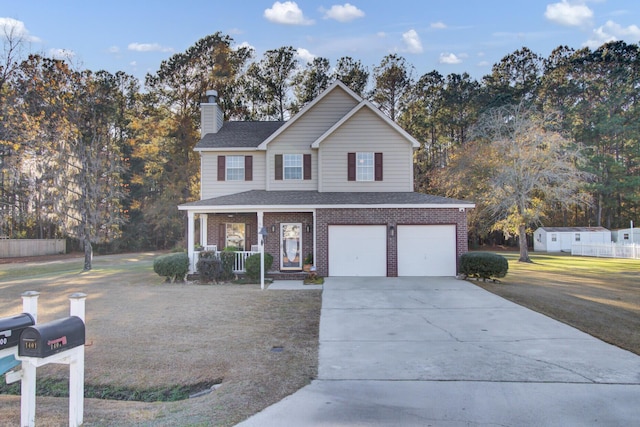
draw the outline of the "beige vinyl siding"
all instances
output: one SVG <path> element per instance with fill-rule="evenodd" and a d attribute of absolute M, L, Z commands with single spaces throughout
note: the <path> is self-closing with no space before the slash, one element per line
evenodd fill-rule
<path fill-rule="evenodd" d="M 265 185 L 264 181 L 265 173 L 265 153 L 261 151 L 227 151 L 223 152 L 201 152 L 201 200 L 252 190 L 265 190 Z M 253 181 L 217 181 L 217 159 L 219 155 L 228 156 L 245 156 L 249 155 L 253 156 Z"/>
<path fill-rule="evenodd" d="M 376 192 L 413 191 L 413 165 L 412 158 L 413 150 L 409 141 L 367 108 L 363 108 L 343 124 L 326 139 L 320 143 L 319 151 L 320 165 L 319 171 L 321 182 L 319 186 L 319 191 L 326 192 L 346 192 L 350 191 L 367 192 Z M 347 156 L 348 152 L 383 152 L 383 180 L 363 182 L 357 181 L 347 181 Z"/>
<path fill-rule="evenodd" d="M 337 88 L 301 116 L 289 127 L 268 144 L 267 175 L 268 184 L 267 189 L 273 191 L 300 190 L 318 190 L 318 168 L 317 153 L 315 149 L 311 149 L 311 144 L 357 105 L 357 101 L 341 89 Z M 274 159 L 275 154 L 312 154 L 312 180 L 275 180 Z"/>

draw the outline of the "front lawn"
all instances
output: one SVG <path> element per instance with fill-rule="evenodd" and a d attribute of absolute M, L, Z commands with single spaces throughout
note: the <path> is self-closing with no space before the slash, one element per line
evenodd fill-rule
<path fill-rule="evenodd" d="M 16 314 L 22 311 L 21 293 L 28 290 L 40 291 L 38 321 L 44 322 L 69 315 L 68 296 L 75 292 L 86 292 L 87 337 L 85 377 L 87 394 L 91 396 L 105 395 L 106 399 L 89 398 L 85 400 L 85 426 L 120 426 L 125 425 L 170 426 L 179 425 L 226 426 L 233 425 L 301 388 L 317 376 L 318 332 L 321 301 L 321 290 L 287 291 L 261 291 L 259 285 L 201 285 L 189 283 L 168 284 L 152 270 L 153 253 L 95 256 L 93 270 L 82 273 L 83 259 L 76 259 L 46 263 L 4 264 L 0 280 L 0 317 Z M 47 389 L 38 392 L 36 425 L 65 425 L 68 421 L 68 400 L 60 397 L 68 377 L 68 367 L 48 365 L 38 369 L 38 382 Z M 18 425 L 20 418 L 20 397 L 0 393 L 1 425 Z M 205 392 L 200 397 L 170 402 L 147 402 L 155 396 L 162 400 L 183 396 L 186 389 L 187 394 Z M 112 400 L 113 396 L 133 401 Z M 215 391 L 206 393 L 216 383 Z"/>

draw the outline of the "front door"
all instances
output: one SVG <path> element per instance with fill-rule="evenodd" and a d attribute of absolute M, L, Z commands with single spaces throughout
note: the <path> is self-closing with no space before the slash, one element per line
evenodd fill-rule
<path fill-rule="evenodd" d="M 281 223 L 280 228 L 280 246 L 281 250 L 280 259 L 280 268 L 282 271 L 287 270 L 302 270 L 302 259 L 301 255 L 302 243 L 302 236 L 301 231 L 302 227 L 302 223 Z"/>

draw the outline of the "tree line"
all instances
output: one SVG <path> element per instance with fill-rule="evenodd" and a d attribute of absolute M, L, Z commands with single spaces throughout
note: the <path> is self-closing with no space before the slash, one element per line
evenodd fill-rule
<path fill-rule="evenodd" d="M 147 74 L 144 83 L 125 73 L 77 69 L 70 62 L 24 51 L 24 42 L 11 34 L 6 34 L 0 73 L 0 236 L 14 238 L 72 237 L 85 252 L 89 269 L 92 248 L 107 252 L 174 247 L 184 241 L 185 220 L 175 205 L 199 198 L 199 159 L 193 148 L 199 139 L 199 104 L 205 100 L 205 90 L 217 89 L 226 120 L 287 120 L 338 78 L 356 93 L 368 99 L 422 143 L 415 155 L 415 191 L 480 201 L 470 220 L 473 239 L 481 239 L 493 231 L 515 232 L 521 228 L 511 216 L 495 214 L 514 208 L 498 203 L 505 197 L 493 192 L 488 198 L 488 182 L 506 189 L 511 185 L 489 173 L 517 161 L 505 154 L 518 137 L 500 147 L 497 133 L 485 132 L 496 119 L 509 122 L 520 115 L 531 125 L 518 135 L 538 134 L 543 139 L 525 141 L 523 147 L 535 147 L 538 168 L 570 164 L 575 170 L 561 180 L 578 182 L 559 197 L 552 197 L 560 182 L 548 179 L 546 186 L 527 190 L 531 203 L 523 208 L 537 213 L 518 217 L 527 230 L 537 225 L 601 225 L 611 228 L 624 227 L 637 215 L 640 193 L 640 138 L 638 100 L 640 96 L 640 46 L 613 41 L 593 50 L 560 46 L 545 59 L 524 46 L 493 65 L 491 73 L 476 81 L 468 73 L 443 75 L 436 70 L 420 75 L 401 55 L 389 54 L 372 68 L 347 55 L 332 64 L 324 57 L 302 64 L 290 45 L 267 51 L 259 59 L 251 48 L 236 47 L 232 38 L 219 32 L 200 39 L 194 45 L 162 62 L 156 72 Z M 552 151 L 550 141 L 563 141 Z"/>

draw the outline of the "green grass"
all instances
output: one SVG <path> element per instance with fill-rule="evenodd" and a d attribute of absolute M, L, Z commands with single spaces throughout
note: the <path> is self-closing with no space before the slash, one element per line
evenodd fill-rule
<path fill-rule="evenodd" d="M 640 260 L 608 258 L 581 257 L 560 253 L 556 254 L 544 253 L 530 253 L 530 257 L 533 263 L 524 263 L 518 262 L 519 253 L 515 252 L 496 252 L 508 258 L 509 264 L 509 271 L 515 274 L 521 274 L 529 272 L 540 272 L 582 274 L 617 274 L 622 273 L 626 274 L 631 272 L 640 273 Z"/>
<path fill-rule="evenodd" d="M 119 261 L 114 263 L 112 256 L 105 258 L 94 256 L 92 263 L 92 270 L 83 272 L 84 258 L 72 258 L 56 261 L 45 261 L 40 264 L 32 263 L 3 264 L 0 270 L 0 283 L 6 281 L 37 279 L 44 279 L 55 280 L 65 276 L 80 277 L 89 277 L 94 280 L 108 279 L 113 276 L 122 275 L 126 273 L 128 277 L 145 276 L 151 271 L 152 277 L 162 279 L 152 271 L 153 258 L 159 255 L 155 253 L 139 253 L 118 255 Z"/>

